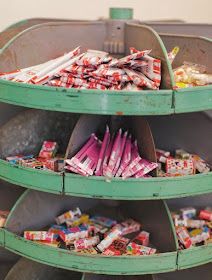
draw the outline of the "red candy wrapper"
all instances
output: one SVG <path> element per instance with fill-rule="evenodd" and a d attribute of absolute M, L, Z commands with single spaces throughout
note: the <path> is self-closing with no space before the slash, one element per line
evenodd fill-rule
<path fill-rule="evenodd" d="M 131 81 L 133 81 L 134 84 L 140 87 L 145 87 L 151 89 L 158 89 L 157 85 L 153 81 L 148 78 L 143 74 L 140 72 L 134 70 L 128 69 L 125 68 L 125 70 Z"/>
<path fill-rule="evenodd" d="M 156 253 L 156 249 L 148 247 L 141 245 L 136 244 L 135 242 L 132 242 L 128 244 L 127 249 L 127 253 L 134 255 L 151 255 Z"/>
<path fill-rule="evenodd" d="M 43 144 L 40 152 L 39 155 L 40 158 L 47 158 L 45 159 L 53 158 L 55 155 L 57 151 L 58 147 L 57 143 L 55 142 L 48 141 L 44 141 L 44 143 Z"/>
<path fill-rule="evenodd" d="M 92 248 L 92 247 L 97 245 L 98 244 L 100 240 L 99 241 L 99 236 L 94 236 L 92 237 L 83 239 L 79 239 L 74 241 L 74 246 L 76 250 L 82 250 Z"/>
<path fill-rule="evenodd" d="M 50 232 L 44 231 L 25 231 L 24 234 L 24 238 L 28 240 L 37 240 L 42 241 L 51 242 L 55 241 L 55 234 Z"/>
<path fill-rule="evenodd" d="M 212 211 L 205 210 L 201 210 L 199 214 L 199 218 L 204 220 L 211 221 L 212 221 Z"/>
<path fill-rule="evenodd" d="M 187 227 L 177 227 L 176 229 L 176 233 L 180 242 L 181 242 L 186 249 L 190 248 L 191 246 L 192 248 L 192 241 L 186 228 Z"/>
<path fill-rule="evenodd" d="M 133 241 L 138 244 L 141 245 L 145 246 L 149 246 L 149 235 L 150 235 L 149 233 L 145 231 L 141 231 L 134 239 Z"/>

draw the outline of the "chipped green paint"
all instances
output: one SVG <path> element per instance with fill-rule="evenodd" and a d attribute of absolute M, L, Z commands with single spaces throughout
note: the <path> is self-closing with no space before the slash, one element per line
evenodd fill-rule
<path fill-rule="evenodd" d="M 13 165 L 3 160 L 0 160 L 0 178 L 14 184 L 31 189 L 60 194 L 58 193 L 62 193 L 63 189 L 63 175 L 52 172 L 45 171 L 41 170 L 37 170 L 30 168 L 23 167 L 15 165 Z"/>
<path fill-rule="evenodd" d="M 149 274 L 167 272 L 176 270 L 176 266 L 177 252 L 171 252 L 158 254 L 150 256 L 141 256 L 137 257 L 127 256 L 122 256 L 114 257 L 94 255 L 82 255 L 73 252 L 42 245 L 34 243 L 12 233 L 6 230 L 5 231 L 5 248 L 11 251 L 30 259 L 49 265 L 66 269 L 84 272 L 119 275 L 128 275 Z"/>
<path fill-rule="evenodd" d="M 192 88 L 179 89 L 175 91 L 174 92 L 174 103 L 175 113 L 194 112 L 207 110 L 212 109 L 212 87 L 211 85 L 209 86 L 203 86 Z"/>
<path fill-rule="evenodd" d="M 83 177 L 79 175 L 71 174 L 65 174 L 64 183 L 64 188 L 65 194 L 76 196 L 89 197 L 95 197 L 107 199 L 139 200 L 156 199 L 165 199 L 177 197 L 183 197 L 200 194 L 212 192 L 212 172 L 206 174 L 200 174 L 192 176 L 177 177 L 167 178 L 162 178 L 132 179 L 123 180 L 118 178 L 114 179 L 110 182 L 105 181 L 105 178 L 99 177 Z"/>
<path fill-rule="evenodd" d="M 212 262 L 212 244 L 207 244 L 209 245 L 205 245 L 192 248 L 184 250 L 180 250 L 178 254 L 178 270 L 185 269 L 192 267 L 197 266 L 211 262 Z"/>
<path fill-rule="evenodd" d="M 10 82 L 1 80 L 0 83 L 0 102 L 2 102 L 31 108 L 35 108 L 47 110 L 68 112 L 98 114 L 110 114 L 114 115 L 118 114 L 129 115 L 161 115 L 173 113 L 172 102 L 172 91 L 169 90 L 134 92 L 111 91 L 66 89 L 62 88 L 40 86 Z"/>

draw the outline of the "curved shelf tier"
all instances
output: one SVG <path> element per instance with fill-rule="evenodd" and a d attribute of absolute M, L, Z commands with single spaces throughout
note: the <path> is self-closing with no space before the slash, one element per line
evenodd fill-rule
<path fill-rule="evenodd" d="M 5 227 L 5 248 L 25 257 L 45 264 L 72 270 L 103 274 L 126 275 L 146 274 L 159 273 L 176 270 L 176 258 L 177 260 L 176 242 L 167 207 L 162 201 L 145 201 L 141 202 L 117 201 L 113 203 L 96 199 L 77 198 L 66 196 L 60 196 L 52 194 L 29 190 L 27 190 L 19 199 L 14 206 L 7 220 Z M 108 216 L 112 215 L 119 219 L 130 217 L 146 225 L 146 229 L 152 234 L 151 241 L 158 249 L 160 253 L 149 256 L 139 256 L 134 257 L 128 256 L 113 257 L 97 255 L 80 254 L 72 251 L 41 245 L 25 239 L 21 236 L 24 230 L 32 229 L 36 230 L 54 222 L 54 218 L 66 209 L 77 206 L 77 204 L 84 213 L 97 213 Z M 163 226 L 163 230 L 159 230 L 162 222 Z M 161 223 L 156 223 L 159 219 Z M 26 210 L 30 207 L 30 211 Z M 148 222 L 151 218 L 151 223 Z"/>
<path fill-rule="evenodd" d="M 170 90 L 151 91 L 139 92 L 126 92 L 120 91 L 82 90 L 61 88 L 41 86 L 36 86 L 23 84 L 0 80 L 0 102 L 2 102 L 24 107 L 66 112 L 83 113 L 107 115 L 164 115 L 173 113 L 175 111 L 172 107 L 172 91 Z"/>
<path fill-rule="evenodd" d="M 177 89 L 179 90 L 174 91 L 175 109 L 174 108 L 175 113 L 197 112 L 199 111 L 208 110 L 212 109 L 212 86 L 200 86 L 200 87 L 181 89 Z"/>
<path fill-rule="evenodd" d="M 9 250 L 35 261 L 49 265 L 71 270 L 78 271 L 96 273 L 102 274 L 123 275 L 151 274 L 172 271 L 176 270 L 176 264 L 177 252 L 157 254 L 152 256 L 134 257 L 113 257 L 89 255 L 82 255 L 66 251 L 62 249 L 57 249 L 42 245 L 36 244 L 10 232 L 5 231 L 5 247 Z"/>
<path fill-rule="evenodd" d="M 105 179 L 100 177 L 92 177 L 86 178 L 78 175 L 70 174 L 65 174 L 64 183 L 64 190 L 65 194 L 74 196 L 85 197 L 95 197 L 105 199 L 139 200 L 158 199 L 166 199 L 173 198 L 190 196 L 212 192 L 212 172 L 205 174 L 201 174 L 190 176 L 166 178 L 162 178 L 158 177 L 142 179 L 129 179 L 125 180 L 119 179 L 114 179 L 110 182 L 105 181 Z"/>
<path fill-rule="evenodd" d="M 52 193 L 69 195 L 74 196 L 107 199 L 140 200 L 159 199 L 165 199 L 190 196 L 209 193 L 212 192 L 212 172 L 205 174 L 201 174 L 190 176 L 166 178 L 162 178 L 158 177 L 142 179 L 131 179 L 123 180 L 118 178 L 108 182 L 102 177 L 84 177 L 74 174 L 60 174 L 52 172 L 37 170 L 30 168 L 16 166 L 2 160 L 0 160 L 0 178 L 13 184 L 19 185 L 26 188 Z"/>
<path fill-rule="evenodd" d="M 192 249 L 182 250 L 178 252 L 178 268 L 179 270 L 197 266 L 211 262 L 212 262 L 212 244 L 207 244 L 209 245 L 205 245 L 193 248 Z"/>
<path fill-rule="evenodd" d="M 0 177 L 1 179 L 20 186 L 25 187 L 29 189 L 33 189 L 47 192 L 61 194 L 63 191 L 63 174 L 59 174 L 55 172 L 53 172 L 37 170 L 30 168 L 22 167 L 17 165 L 13 165 L 3 160 L 0 160 Z"/>

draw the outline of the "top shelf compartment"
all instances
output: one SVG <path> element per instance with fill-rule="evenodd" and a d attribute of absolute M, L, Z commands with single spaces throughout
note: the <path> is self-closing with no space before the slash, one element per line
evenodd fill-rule
<path fill-rule="evenodd" d="M 81 90 L 23 84 L 0 80 L 0 101 L 11 104 L 21 106 L 56 111 L 110 115 L 165 115 L 182 112 L 188 112 L 208 110 L 212 108 L 212 86 L 208 86 L 177 90 L 173 90 L 174 86 L 174 82 L 171 64 L 168 60 L 167 52 L 176 44 L 180 47 L 181 53 L 177 61 L 178 65 L 185 60 L 205 64 L 211 73 L 212 67 L 210 59 L 212 52 L 212 45 L 209 39 L 198 37 L 174 35 L 165 35 L 159 36 L 154 30 L 147 26 L 131 23 L 125 23 L 122 21 L 95 21 L 91 22 L 55 22 L 39 24 L 23 31 L 15 36 L 1 49 L 0 58 L 0 71 L 11 71 L 18 68 L 23 68 L 32 65 L 38 64 L 60 55 L 80 45 L 84 51 L 86 48 L 103 50 L 106 45 L 110 47 L 112 54 L 124 55 L 131 45 L 138 49 L 152 49 L 152 55 L 162 60 L 162 82 L 160 91 L 152 90 L 147 90 L 139 92 L 123 91 Z M 125 48 L 125 52 L 120 49 L 116 50 L 115 43 Z M 114 32 L 117 40 L 111 39 L 111 32 Z"/>

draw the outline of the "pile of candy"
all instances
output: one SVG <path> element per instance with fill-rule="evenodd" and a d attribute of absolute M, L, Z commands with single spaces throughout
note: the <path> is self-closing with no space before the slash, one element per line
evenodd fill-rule
<path fill-rule="evenodd" d="M 77 252 L 87 254 L 97 254 L 118 256 L 121 255 L 151 255 L 156 253 L 156 249 L 149 247 L 149 233 L 145 231 L 140 231 L 141 227 L 141 224 L 131 219 L 128 219 L 120 223 L 115 220 L 105 217 L 96 215 L 91 217 L 87 214 L 82 214 L 80 209 L 78 208 L 66 212 L 56 218 L 56 224 L 51 226 L 47 231 L 24 231 L 24 238 L 36 242 L 54 247 L 58 247 Z"/>
<path fill-rule="evenodd" d="M 6 160 L 12 164 L 16 164 L 22 166 L 32 168 L 46 170 L 51 170 L 56 172 L 60 172 L 63 171 L 64 167 L 64 159 L 60 157 L 55 157 L 58 147 L 57 142 L 45 141 L 44 142 L 37 158 L 32 155 L 25 155 L 27 156 L 19 155 L 6 157 Z"/>
<path fill-rule="evenodd" d="M 0 211 L 0 228 L 4 227 L 4 225 L 9 214 L 9 211 L 1 210 Z"/>
<path fill-rule="evenodd" d="M 211 243 L 212 241 L 212 208 L 207 208 L 204 210 L 197 211 L 194 207 L 182 208 L 179 213 L 172 213 L 173 218 L 180 248 L 182 249 L 186 248 L 187 249 L 193 247 L 191 246 L 196 246 Z"/>
<path fill-rule="evenodd" d="M 166 151 L 159 149 L 156 150 L 158 165 L 158 176 L 163 177 L 182 176 L 187 175 L 191 175 L 199 173 L 206 173 L 210 172 L 211 169 L 208 163 L 207 163 L 201 158 L 197 155 L 191 154 L 181 149 L 177 149 L 175 152 L 175 156 L 171 156 L 171 153 L 168 151 Z"/>
<path fill-rule="evenodd" d="M 210 84 L 212 84 L 212 74 L 206 74 L 206 67 L 202 65 L 192 63 L 188 62 L 184 62 L 183 65 L 173 70 L 174 72 L 174 77 L 177 88 L 184 88 L 198 86 L 204 86 Z"/>
<path fill-rule="evenodd" d="M 87 142 L 80 150 L 77 154 L 70 159 L 65 160 L 66 164 L 65 169 L 72 172 L 79 174 L 83 176 L 89 176 L 93 175 L 100 176 L 104 176 L 107 178 L 117 177 L 121 177 L 124 179 L 132 177 L 137 178 L 149 177 L 148 173 L 157 168 L 158 164 L 153 162 L 150 162 L 142 158 L 139 154 L 137 143 L 137 141 L 132 141 L 131 135 L 128 135 L 128 132 L 122 132 L 122 129 L 119 130 L 113 138 L 111 135 L 108 127 L 107 126 L 104 136 L 103 141 L 100 141 L 95 134 L 92 134 Z"/>
<path fill-rule="evenodd" d="M 130 48 L 130 55 L 127 56 L 120 59 L 113 58 L 106 52 L 94 50 L 88 50 L 84 53 L 81 53 L 79 46 L 76 49 L 60 57 L 42 64 L 22 69 L 7 73 L 0 73 L 0 78 L 17 82 L 69 88 L 111 90 L 128 90 L 135 91 L 145 89 L 159 89 L 161 78 L 161 60 L 149 56 L 151 50 L 138 51 L 134 48 Z"/>

